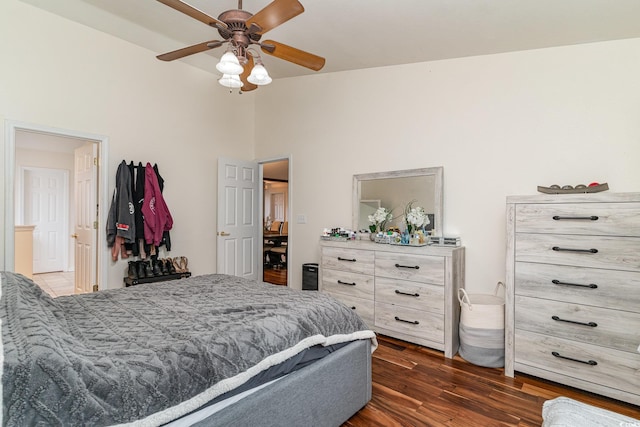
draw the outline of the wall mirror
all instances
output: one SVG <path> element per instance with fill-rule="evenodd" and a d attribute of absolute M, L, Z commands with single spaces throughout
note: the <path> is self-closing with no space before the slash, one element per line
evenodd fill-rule
<path fill-rule="evenodd" d="M 413 206 L 423 207 L 429 216 L 431 223 L 427 228 L 435 236 L 441 236 L 443 227 L 443 167 L 428 168 L 383 172 L 353 175 L 353 229 L 358 230 L 368 229 L 370 224 L 368 218 L 377 208 L 382 206 L 392 211 L 394 219 L 387 224 L 387 226 L 397 226 L 401 231 L 405 229 L 403 213 L 406 205 L 413 200 Z"/>

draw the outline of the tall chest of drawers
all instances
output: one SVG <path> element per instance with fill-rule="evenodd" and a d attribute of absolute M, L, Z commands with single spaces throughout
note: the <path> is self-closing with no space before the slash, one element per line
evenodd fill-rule
<path fill-rule="evenodd" d="M 459 345 L 458 334 L 459 306 L 456 295 L 458 289 L 464 287 L 464 248 L 431 246 L 414 247 L 380 244 L 367 241 L 351 241 L 347 242 L 321 241 L 320 291 L 330 294 L 354 309 L 372 329 L 379 333 L 440 350 L 449 358 L 455 356 Z"/>
<path fill-rule="evenodd" d="M 507 248 L 505 333 L 506 337 L 505 374 L 512 377 L 519 371 L 635 404 L 640 404 L 640 193 L 596 193 L 592 194 L 517 196 L 507 197 Z"/>

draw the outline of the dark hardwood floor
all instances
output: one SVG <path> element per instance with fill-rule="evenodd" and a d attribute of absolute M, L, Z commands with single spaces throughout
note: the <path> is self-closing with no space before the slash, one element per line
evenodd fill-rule
<path fill-rule="evenodd" d="M 269 283 L 287 286 L 287 268 L 267 268 L 265 265 L 263 272 L 263 281 Z"/>
<path fill-rule="evenodd" d="M 346 422 L 342 427 L 443 426 L 541 426 L 542 404 L 547 400 L 560 396 L 564 396 L 599 407 L 640 419 L 640 407 L 517 373 L 516 378 L 504 377 L 503 369 L 481 367 L 468 363 L 458 355 L 453 359 L 445 359 L 443 353 L 388 337 L 378 336 L 379 346 L 372 356 L 372 399 L 365 407 Z"/>

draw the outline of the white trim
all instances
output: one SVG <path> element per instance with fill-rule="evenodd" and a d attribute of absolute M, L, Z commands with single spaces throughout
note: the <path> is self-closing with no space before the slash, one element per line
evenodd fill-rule
<path fill-rule="evenodd" d="M 98 282 L 101 289 L 107 289 L 108 285 L 107 277 L 108 261 L 106 246 L 106 215 L 108 211 L 109 201 L 107 193 L 108 185 L 108 166 L 109 140 L 107 136 L 80 131 L 56 128 L 54 127 L 10 120 L 5 120 L 5 157 L 4 220 L 4 239 L 3 243 L 4 257 L 4 264 L 3 269 L 7 271 L 14 271 L 14 228 L 15 220 L 14 215 L 15 209 L 14 205 L 15 165 L 15 148 L 16 132 L 20 130 L 43 133 L 53 135 L 94 141 L 98 143 L 99 172 L 98 181 L 98 202 L 100 207 L 98 211 L 98 244 L 97 248 L 98 259 L 97 272 Z"/>

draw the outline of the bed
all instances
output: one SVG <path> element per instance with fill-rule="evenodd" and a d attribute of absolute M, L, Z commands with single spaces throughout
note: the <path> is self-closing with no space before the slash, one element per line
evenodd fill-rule
<path fill-rule="evenodd" d="M 1 276 L 0 317 L 2 332 L 2 425 L 85 425 L 186 426 L 248 425 L 257 426 L 298 425 L 339 426 L 371 399 L 371 353 L 377 346 L 375 335 L 352 310 L 330 297 L 321 293 L 296 290 L 226 275 L 204 275 L 176 281 L 139 285 L 127 288 L 52 299 L 30 280 L 18 274 L 3 272 Z"/>

